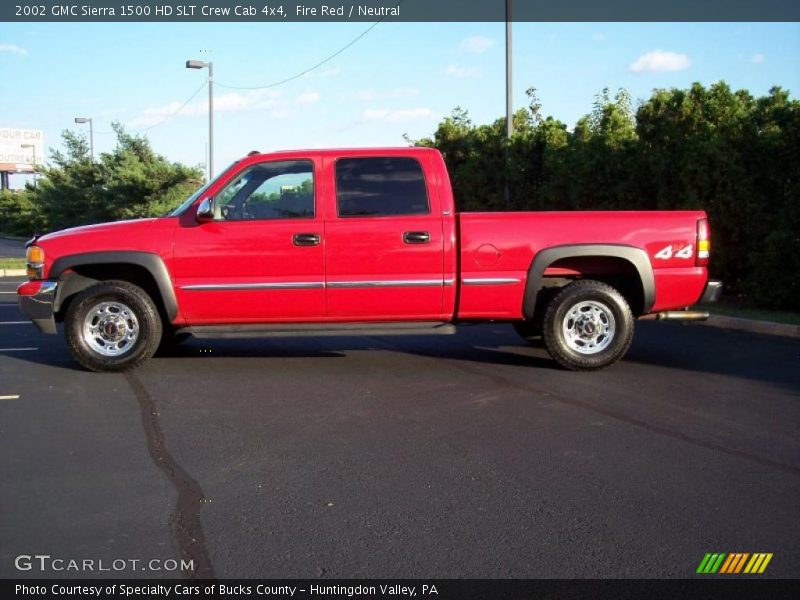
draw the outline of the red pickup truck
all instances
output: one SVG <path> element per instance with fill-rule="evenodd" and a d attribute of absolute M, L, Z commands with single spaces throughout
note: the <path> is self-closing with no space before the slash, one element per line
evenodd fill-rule
<path fill-rule="evenodd" d="M 491 321 L 510 322 L 524 338 L 541 337 L 553 359 L 573 371 L 600 369 L 622 358 L 631 343 L 635 318 L 650 315 L 673 319 L 701 319 L 708 314 L 684 310 L 694 303 L 716 301 L 722 284 L 708 280 L 709 230 L 705 212 L 569 212 L 457 213 L 445 162 L 437 150 L 418 148 L 291 151 L 253 155 L 236 162 L 167 216 L 79 227 L 36 237 L 28 243 L 28 281 L 17 289 L 20 307 L 43 332 L 53 334 L 62 320 L 70 352 L 78 363 L 93 371 L 118 371 L 136 367 L 165 345 L 174 344 L 190 334 L 198 337 L 319 334 L 368 335 L 451 333 L 458 324 Z"/>

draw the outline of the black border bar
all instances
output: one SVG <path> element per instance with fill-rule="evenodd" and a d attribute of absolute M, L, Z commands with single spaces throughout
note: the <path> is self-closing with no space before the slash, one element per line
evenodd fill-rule
<path fill-rule="evenodd" d="M 91 598 L 165 599 L 182 598 L 241 600 L 248 598 L 294 600 L 402 600 L 412 598 L 419 600 L 494 600 L 587 599 L 612 598 L 616 599 L 669 598 L 692 599 L 768 598 L 774 600 L 800 597 L 800 580 L 763 579 L 746 576 L 708 577 L 674 580 L 588 579 L 566 580 L 495 579 L 363 580 L 329 579 L 243 580 L 156 580 L 70 579 L 4 580 L 2 585 L 3 597 L 24 598 L 58 598 L 62 599 Z M 325 592 L 312 593 L 314 586 Z"/>
<path fill-rule="evenodd" d="M 506 0 L 5 0 L 0 5 L 0 21 L 14 22 L 372 22 L 379 20 L 403 22 L 502 22 L 506 19 Z M 520 22 L 800 22 L 800 2 L 783 0 L 511 0 L 511 21 Z"/>

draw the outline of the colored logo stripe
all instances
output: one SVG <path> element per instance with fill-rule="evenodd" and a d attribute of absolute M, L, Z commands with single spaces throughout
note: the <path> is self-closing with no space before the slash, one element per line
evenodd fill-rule
<path fill-rule="evenodd" d="M 745 568 L 744 573 L 759 574 L 764 572 L 767 566 L 773 557 L 773 553 L 758 553 L 753 555 L 753 557 Z"/>
<path fill-rule="evenodd" d="M 733 553 L 728 555 L 728 558 L 723 565 L 719 572 L 727 574 L 739 573 L 748 557 L 750 556 L 749 553 Z"/>
<path fill-rule="evenodd" d="M 715 553 L 713 554 L 707 553 L 697 569 L 697 573 L 711 574 L 716 573 L 726 556 L 726 553 Z"/>
<path fill-rule="evenodd" d="M 731 554 L 730 553 L 720 569 L 720 573 L 728 573 L 730 568 L 733 563 L 738 562 L 739 558 L 738 554 Z"/>
<path fill-rule="evenodd" d="M 699 574 L 737 574 L 741 573 L 752 574 L 763 574 L 774 554 L 770 553 L 728 553 L 706 553 L 698 567 L 696 572 Z"/>

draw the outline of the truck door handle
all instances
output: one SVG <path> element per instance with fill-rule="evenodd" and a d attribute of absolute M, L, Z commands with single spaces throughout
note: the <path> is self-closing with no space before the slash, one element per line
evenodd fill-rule
<path fill-rule="evenodd" d="M 403 239 L 404 243 L 409 244 L 424 244 L 430 242 L 430 236 L 429 232 L 425 231 L 408 231 L 403 234 Z"/>
<path fill-rule="evenodd" d="M 298 233 L 293 235 L 293 244 L 296 246 L 317 246 L 320 242 L 320 238 L 319 234 L 311 233 Z"/>

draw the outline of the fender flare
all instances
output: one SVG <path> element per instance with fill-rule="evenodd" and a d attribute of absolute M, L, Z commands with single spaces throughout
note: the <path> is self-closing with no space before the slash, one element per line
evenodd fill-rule
<path fill-rule="evenodd" d="M 106 252 L 93 252 L 68 255 L 57 258 L 52 265 L 47 278 L 56 280 L 67 270 L 76 267 L 91 265 L 114 264 L 132 264 L 145 268 L 153 278 L 161 296 L 166 314 L 171 322 L 178 316 L 178 304 L 171 278 L 165 263 L 159 255 L 152 253 L 136 251 L 110 251 Z M 86 288 L 93 280 L 81 277 L 81 282 L 76 289 L 69 289 L 73 293 Z M 61 304 L 60 293 L 56 303 Z"/>
<path fill-rule="evenodd" d="M 619 244 L 577 244 L 550 247 L 537 252 L 529 268 L 524 295 L 523 306 L 523 314 L 526 319 L 532 319 L 535 311 L 538 295 L 543 286 L 544 272 L 553 263 L 561 259 L 579 257 L 600 257 L 619 258 L 631 263 L 638 273 L 643 291 L 643 313 L 649 312 L 655 302 L 655 283 L 652 265 L 647 254 L 643 249 L 631 246 Z"/>

